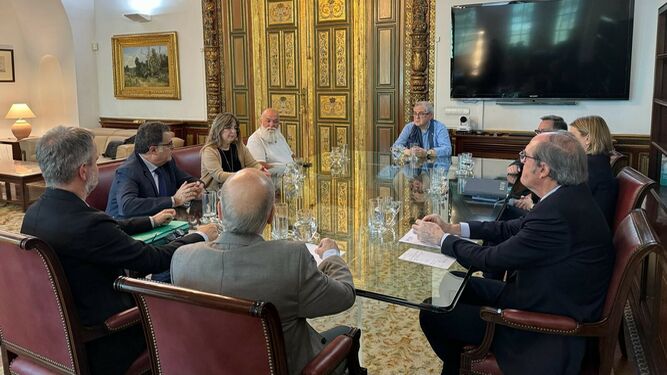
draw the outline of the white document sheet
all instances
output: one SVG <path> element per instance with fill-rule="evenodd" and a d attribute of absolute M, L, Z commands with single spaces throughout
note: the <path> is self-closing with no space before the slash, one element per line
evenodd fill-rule
<path fill-rule="evenodd" d="M 438 245 L 436 245 L 420 241 L 417 236 L 416 232 L 412 229 L 410 229 L 400 240 L 399 238 L 399 242 L 407 243 L 413 245 L 417 245 L 426 247 L 439 249 L 441 247 Z"/>
<path fill-rule="evenodd" d="M 318 267 L 323 260 L 315 251 L 318 245 L 310 243 L 306 243 L 306 245 L 309 251 L 315 260 Z M 346 253 L 342 250 L 340 253 L 341 257 Z"/>
<path fill-rule="evenodd" d="M 309 251 L 315 260 L 318 267 L 323 260 L 315 251 L 318 245 L 310 243 L 306 243 L 306 245 Z"/>
<path fill-rule="evenodd" d="M 427 251 L 410 248 L 398 258 L 402 260 L 420 264 L 443 269 L 448 269 L 456 260 L 456 259 L 445 255 L 440 253 L 435 253 Z"/>

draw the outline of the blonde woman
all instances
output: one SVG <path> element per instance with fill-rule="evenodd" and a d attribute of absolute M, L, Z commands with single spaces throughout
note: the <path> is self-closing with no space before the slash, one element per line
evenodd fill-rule
<path fill-rule="evenodd" d="M 588 116 L 576 119 L 569 125 L 569 132 L 574 135 L 587 153 L 588 167 L 588 184 L 594 199 L 605 216 L 610 227 L 614 216 L 618 189 L 618 185 L 615 176 L 613 175 L 610 163 L 610 155 L 613 150 L 612 138 L 608 127 L 604 119 L 599 116 Z"/>
<path fill-rule="evenodd" d="M 205 144 L 201 150 L 201 179 L 205 182 L 207 190 L 213 191 L 217 191 L 228 178 L 241 169 L 249 167 L 266 171 L 261 164 L 254 159 L 249 151 L 239 139 L 239 124 L 237 118 L 229 112 L 218 114 L 212 124 Z"/>

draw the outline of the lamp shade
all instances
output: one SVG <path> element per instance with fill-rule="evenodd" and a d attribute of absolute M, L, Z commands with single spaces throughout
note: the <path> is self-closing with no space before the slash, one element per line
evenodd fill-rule
<path fill-rule="evenodd" d="M 7 119 L 17 119 L 34 118 L 36 117 L 27 104 L 23 103 L 18 103 L 12 105 L 9 111 L 5 117 Z"/>

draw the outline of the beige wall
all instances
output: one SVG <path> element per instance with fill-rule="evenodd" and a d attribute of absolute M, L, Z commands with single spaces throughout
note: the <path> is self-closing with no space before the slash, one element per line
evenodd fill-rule
<path fill-rule="evenodd" d="M 65 124 L 78 125 L 78 119 L 75 68 L 71 30 L 62 4 L 57 0 L 0 0 L 0 47 L 14 49 L 16 82 L 12 83 L 0 83 L 0 137 L 12 137 L 10 129 L 13 120 L 5 120 L 4 116 L 13 102 L 27 102 L 38 118 L 30 120 L 34 135 L 40 135 L 56 124 Z"/>

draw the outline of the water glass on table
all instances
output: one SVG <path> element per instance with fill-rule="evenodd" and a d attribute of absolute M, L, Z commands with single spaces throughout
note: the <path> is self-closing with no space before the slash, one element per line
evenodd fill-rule
<path fill-rule="evenodd" d="M 274 203 L 274 215 L 272 221 L 272 239 L 288 239 L 288 203 Z"/>
<path fill-rule="evenodd" d="M 302 209 L 297 211 L 297 219 L 294 225 L 294 232 L 296 239 L 300 241 L 311 242 L 315 241 L 317 235 L 317 224 L 314 218 L 311 213 L 308 209 Z"/>
<path fill-rule="evenodd" d="M 213 223 L 217 222 L 217 192 L 213 191 L 205 191 L 202 195 L 202 218 L 201 220 L 204 224 L 213 222 Z"/>

